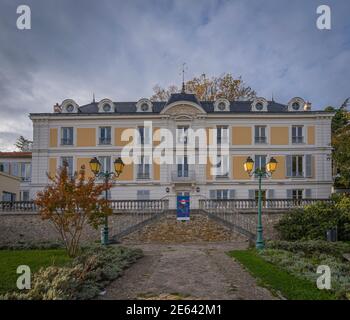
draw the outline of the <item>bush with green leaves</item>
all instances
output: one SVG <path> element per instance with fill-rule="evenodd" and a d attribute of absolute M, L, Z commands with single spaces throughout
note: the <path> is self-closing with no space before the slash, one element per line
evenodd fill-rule
<path fill-rule="evenodd" d="M 289 242 L 284 241 L 267 242 L 267 248 L 259 253 L 265 260 L 286 270 L 295 276 L 306 279 L 312 282 L 316 285 L 316 281 L 319 276 L 316 272 L 319 265 L 326 265 L 330 267 L 331 273 L 331 289 L 339 299 L 346 299 L 350 300 L 350 264 L 342 255 L 350 252 L 350 245 L 343 243 L 329 243 L 322 241 Z"/>
<path fill-rule="evenodd" d="M 333 202 L 329 203 L 318 202 L 314 204 L 307 206 L 303 209 L 296 209 L 284 215 L 275 227 L 279 231 L 281 239 L 291 241 L 300 240 L 325 239 L 327 230 L 337 228 L 339 240 L 350 240 L 350 197 L 346 195 L 334 197 Z"/>
<path fill-rule="evenodd" d="M 7 294 L 0 299 L 43 300 L 74 300 L 91 299 L 98 295 L 108 283 L 121 275 L 124 269 L 129 266 L 142 256 L 142 251 L 138 249 L 110 246 L 93 245 L 88 247 L 83 248 L 81 254 L 73 260 L 69 266 L 62 267 L 52 266 L 41 269 L 34 275 L 31 286 L 31 289 L 24 293 L 13 292 Z"/>

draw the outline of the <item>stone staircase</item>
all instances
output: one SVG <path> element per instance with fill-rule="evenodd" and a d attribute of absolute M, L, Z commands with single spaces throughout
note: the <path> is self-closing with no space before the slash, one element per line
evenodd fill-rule
<path fill-rule="evenodd" d="M 168 211 L 168 212 L 152 223 L 145 226 L 121 238 L 120 241 L 124 243 L 184 243 L 207 242 L 216 242 L 237 241 L 242 242 L 247 241 L 248 238 L 217 222 L 211 219 L 207 216 L 198 212 L 191 211 L 190 221 L 176 221 L 176 214 L 172 211 Z"/>

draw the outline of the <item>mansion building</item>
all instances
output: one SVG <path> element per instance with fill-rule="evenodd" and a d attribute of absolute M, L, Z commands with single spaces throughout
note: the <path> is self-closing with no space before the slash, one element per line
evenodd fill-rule
<path fill-rule="evenodd" d="M 183 92 L 171 95 L 168 101 L 158 102 L 142 99 L 137 102 L 117 102 L 107 99 L 80 106 L 71 99 L 64 100 L 60 105 L 56 104 L 53 113 L 35 113 L 29 114 L 33 124 L 32 170 L 30 186 L 30 194 L 32 198 L 49 183 L 47 174 L 54 175 L 64 162 L 68 164 L 70 174 L 79 170 L 84 164 L 88 176 L 93 176 L 89 164 L 90 160 L 95 157 L 100 161 L 103 170 L 113 171 L 113 161 L 122 155 L 123 149 L 132 141 L 123 137 L 125 130 L 134 129 L 138 134 L 137 142 L 156 148 L 163 143 L 162 129 L 166 129 L 173 133 L 174 141 L 170 144 L 165 144 L 165 149 L 187 144 L 190 130 L 204 129 L 208 148 L 225 144 L 227 149 L 224 155 L 218 154 L 218 164 L 226 170 L 213 173 L 211 163 L 190 162 L 186 153 L 179 155 L 174 153 L 174 163 L 160 163 L 141 153 L 140 160 L 136 162 L 126 163 L 122 173 L 115 181 L 110 193 L 110 199 L 121 200 L 169 199 L 170 208 L 176 208 L 176 195 L 189 195 L 191 208 L 198 208 L 199 199 L 253 199 L 257 196 L 258 178 L 245 172 L 244 164 L 248 156 L 253 159 L 256 167 L 264 167 L 272 156 L 278 161 L 277 169 L 272 176 L 263 179 L 263 198 L 272 199 L 329 198 L 333 182 L 331 166 L 331 121 L 334 113 L 311 110 L 311 105 L 298 97 L 292 99 L 286 104 L 282 104 L 262 98 L 257 98 L 252 101 L 231 101 L 221 98 L 216 101 L 198 101 L 195 95 Z M 194 153 L 201 153 L 203 148 L 195 147 Z M 152 123 L 152 129 L 147 128 L 144 123 Z"/>

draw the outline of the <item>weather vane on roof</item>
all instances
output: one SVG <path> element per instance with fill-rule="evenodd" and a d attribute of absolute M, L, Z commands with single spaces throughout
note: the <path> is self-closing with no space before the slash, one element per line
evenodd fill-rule
<path fill-rule="evenodd" d="M 181 93 L 185 93 L 185 72 L 187 69 L 186 63 L 183 63 L 182 66 L 182 89 Z"/>

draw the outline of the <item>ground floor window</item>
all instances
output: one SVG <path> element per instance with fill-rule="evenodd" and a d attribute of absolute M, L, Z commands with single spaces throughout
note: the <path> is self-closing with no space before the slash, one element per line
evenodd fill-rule
<path fill-rule="evenodd" d="M 27 190 L 23 191 L 21 191 L 20 196 L 21 201 L 29 201 L 29 191 Z"/>
<path fill-rule="evenodd" d="M 16 201 L 16 194 L 14 193 L 3 191 L 2 196 L 2 201 Z"/>
<path fill-rule="evenodd" d="M 137 190 L 137 200 L 150 200 L 150 190 Z"/>
<path fill-rule="evenodd" d="M 301 189 L 296 189 L 292 190 L 292 199 L 297 200 L 299 200 L 303 198 L 303 190 Z"/>

